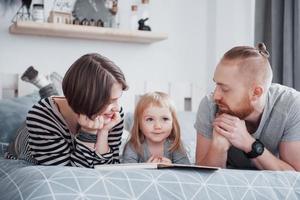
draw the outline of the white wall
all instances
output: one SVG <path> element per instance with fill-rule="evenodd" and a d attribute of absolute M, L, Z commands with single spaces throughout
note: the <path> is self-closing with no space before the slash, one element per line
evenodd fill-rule
<path fill-rule="evenodd" d="M 207 0 L 208 12 L 211 14 L 208 14 L 207 35 L 207 44 L 206 48 L 207 52 L 207 72 L 208 78 L 207 82 L 209 91 L 213 90 L 214 84 L 212 78 L 215 67 L 219 60 L 225 52 L 234 46 L 241 45 L 247 45 L 254 46 L 254 16 L 255 0 Z"/>
<path fill-rule="evenodd" d="M 48 73 L 54 71 L 64 74 L 67 69 L 77 58 L 86 53 L 97 52 L 108 57 L 121 67 L 132 89 L 139 83 L 146 81 L 194 82 L 203 88 L 211 90 L 213 86 L 211 81 L 214 68 L 218 60 L 224 52 L 234 45 L 241 44 L 252 45 L 253 41 L 254 0 L 163 0 L 150 0 L 151 8 L 150 12 L 153 32 L 167 32 L 170 37 L 166 40 L 148 45 L 143 44 L 107 42 L 96 40 L 85 40 L 15 35 L 9 34 L 8 28 L 17 8 L 13 8 L 0 13 L 0 73 L 22 73 L 28 66 L 33 65 L 43 73 Z M 130 0 L 120 0 L 121 28 L 127 28 L 129 14 Z M 127 95 L 131 95 L 130 90 Z"/>

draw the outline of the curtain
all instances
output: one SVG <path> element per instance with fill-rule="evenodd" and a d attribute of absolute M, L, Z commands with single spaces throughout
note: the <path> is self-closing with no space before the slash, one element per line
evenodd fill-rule
<path fill-rule="evenodd" d="M 255 43 L 261 42 L 265 43 L 270 54 L 270 61 L 273 71 L 273 82 L 278 83 L 295 88 L 295 89 L 300 90 L 300 26 L 300 7 L 299 0 L 256 0 L 255 9 Z"/>

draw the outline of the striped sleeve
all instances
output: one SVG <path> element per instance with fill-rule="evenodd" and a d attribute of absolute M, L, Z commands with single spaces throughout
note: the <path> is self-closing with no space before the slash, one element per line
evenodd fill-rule
<path fill-rule="evenodd" d="M 27 116 L 26 123 L 29 134 L 29 152 L 34 159 L 40 164 L 47 165 L 71 165 L 70 155 L 71 151 L 71 137 L 68 133 L 67 128 L 62 126 L 63 122 L 61 122 L 59 118 L 53 111 L 50 104 L 49 99 L 44 99 L 37 103 L 33 107 L 29 112 Z"/>
<path fill-rule="evenodd" d="M 29 111 L 27 118 L 27 126 L 29 133 L 29 139 L 30 153 L 32 157 L 37 160 L 39 164 L 48 165 L 69 165 L 81 167 L 93 168 L 95 165 L 119 163 L 119 148 L 123 131 L 124 114 L 121 108 L 120 114 L 122 119 L 123 120 L 110 130 L 108 137 L 108 143 L 110 150 L 107 154 L 98 154 L 93 150 L 90 149 L 75 139 L 73 141 L 67 127 L 54 112 L 48 99 L 43 99 Z"/>

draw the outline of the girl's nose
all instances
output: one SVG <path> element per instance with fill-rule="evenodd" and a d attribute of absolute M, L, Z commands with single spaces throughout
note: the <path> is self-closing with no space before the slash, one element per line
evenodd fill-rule
<path fill-rule="evenodd" d="M 160 129 L 161 127 L 161 123 L 158 121 L 156 121 L 154 125 L 155 130 L 156 129 Z"/>

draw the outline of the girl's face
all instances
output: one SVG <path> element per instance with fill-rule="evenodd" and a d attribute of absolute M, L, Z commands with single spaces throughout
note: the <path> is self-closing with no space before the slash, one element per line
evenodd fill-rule
<path fill-rule="evenodd" d="M 172 126 L 173 122 L 172 115 L 169 109 L 169 108 L 164 107 L 152 106 L 152 105 L 145 109 L 140 120 L 141 130 L 145 137 L 148 142 L 156 143 L 160 143 L 164 142 L 166 138 L 168 138 L 171 133 L 173 127 Z"/>

